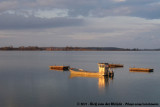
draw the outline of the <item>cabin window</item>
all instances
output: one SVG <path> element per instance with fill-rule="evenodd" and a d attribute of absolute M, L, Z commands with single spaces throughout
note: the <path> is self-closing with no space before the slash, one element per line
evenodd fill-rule
<path fill-rule="evenodd" d="M 107 66 L 108 65 L 101 64 L 98 66 L 103 68 Z"/>
<path fill-rule="evenodd" d="M 100 65 L 100 67 L 104 67 L 104 65 Z"/>
<path fill-rule="evenodd" d="M 107 64 L 105 67 L 109 67 Z"/>

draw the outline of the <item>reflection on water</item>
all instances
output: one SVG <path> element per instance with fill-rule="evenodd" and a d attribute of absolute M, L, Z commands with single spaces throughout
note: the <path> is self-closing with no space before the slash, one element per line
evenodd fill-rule
<path fill-rule="evenodd" d="M 113 80 L 113 77 L 104 76 L 98 75 L 100 76 L 96 75 L 92 75 L 80 74 L 71 73 L 70 76 L 70 78 L 81 77 L 93 78 L 97 78 L 98 80 L 98 86 L 100 90 L 103 89 L 108 86 L 111 80 Z"/>
<path fill-rule="evenodd" d="M 159 82 L 160 80 L 160 73 L 159 69 L 160 59 L 160 52 L 124 52 L 107 52 L 109 51 L 101 52 L 102 51 L 96 52 L 73 52 L 58 52 L 42 52 L 35 51 L 30 52 L 8 51 L 0 52 L 0 107 L 66 107 L 64 106 L 73 107 L 78 107 L 77 102 L 88 102 L 86 103 L 95 102 L 121 102 L 125 104 L 126 102 L 137 103 L 160 103 L 160 92 L 159 94 L 160 86 Z M 125 66 L 122 68 L 116 69 L 114 68 L 115 75 L 114 79 L 106 77 L 94 77 L 78 75 L 73 75 L 68 71 L 63 72 L 55 70 L 49 71 L 48 65 L 52 64 L 53 65 L 57 64 L 59 65 L 64 64 L 73 66 L 77 68 L 83 68 L 89 70 L 98 71 L 97 66 L 94 66 L 99 62 L 106 62 L 106 57 L 108 62 L 123 63 Z M 129 72 L 129 67 L 133 67 L 131 66 L 136 66 L 154 68 L 154 73 L 133 72 Z"/>
<path fill-rule="evenodd" d="M 81 77 L 92 78 L 97 78 L 98 80 L 98 85 L 99 89 L 103 89 L 109 85 L 111 83 L 109 82 L 113 80 L 113 77 L 98 75 L 94 75 L 84 74 L 80 74 L 70 73 L 70 77 L 69 78 Z M 51 69 L 50 67 L 50 70 L 59 71 L 63 72 L 68 70 L 63 70 Z"/>
<path fill-rule="evenodd" d="M 99 77 L 98 80 L 98 86 L 100 90 L 101 88 L 101 90 L 108 86 L 109 86 L 111 80 L 112 82 L 113 78 L 114 77 L 103 76 L 101 77 Z"/>

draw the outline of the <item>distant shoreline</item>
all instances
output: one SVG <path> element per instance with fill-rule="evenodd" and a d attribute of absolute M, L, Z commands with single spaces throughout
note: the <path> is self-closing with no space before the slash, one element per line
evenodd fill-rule
<path fill-rule="evenodd" d="M 11 46 L 7 47 L 0 47 L 0 51 L 160 51 L 160 49 L 140 49 L 136 48 L 130 49 L 126 48 L 128 49 L 123 48 L 111 47 L 41 47 L 33 46 L 23 47 L 25 46 L 18 47 L 14 47 Z"/>

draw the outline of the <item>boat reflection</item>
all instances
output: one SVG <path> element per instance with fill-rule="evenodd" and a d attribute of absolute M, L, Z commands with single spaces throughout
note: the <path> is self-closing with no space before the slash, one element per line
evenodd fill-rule
<path fill-rule="evenodd" d="M 98 75 L 93 75 L 79 74 L 71 73 L 70 76 L 70 78 L 82 77 L 91 78 L 97 78 L 98 80 L 98 87 L 99 89 L 103 89 L 111 83 L 109 82 L 113 80 L 113 77 L 106 76 Z"/>

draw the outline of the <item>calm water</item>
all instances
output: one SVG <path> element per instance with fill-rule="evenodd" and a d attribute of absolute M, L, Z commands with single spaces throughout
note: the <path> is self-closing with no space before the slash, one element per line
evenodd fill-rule
<path fill-rule="evenodd" d="M 82 102 L 86 107 L 96 107 L 90 104 L 91 102 L 96 103 L 122 103 L 124 107 L 128 107 L 124 103 L 159 103 L 160 106 L 160 52 L 96 52 L 70 52 L 34 51 L 0 51 L 0 107 L 67 107 L 82 107 Z M 81 68 L 85 70 L 93 71 L 98 72 L 97 62 L 104 62 L 124 64 L 123 68 L 114 69 L 115 74 L 114 78 L 100 78 L 78 77 L 71 75 L 69 71 L 58 71 L 50 70 L 49 67 L 51 65 L 69 65 L 76 68 Z M 145 67 L 154 69 L 154 73 L 147 73 L 129 72 L 129 67 Z M 102 105 L 98 107 L 105 107 L 108 105 Z M 157 105 L 152 107 L 158 107 Z M 86 103 L 89 105 L 85 105 Z"/>

